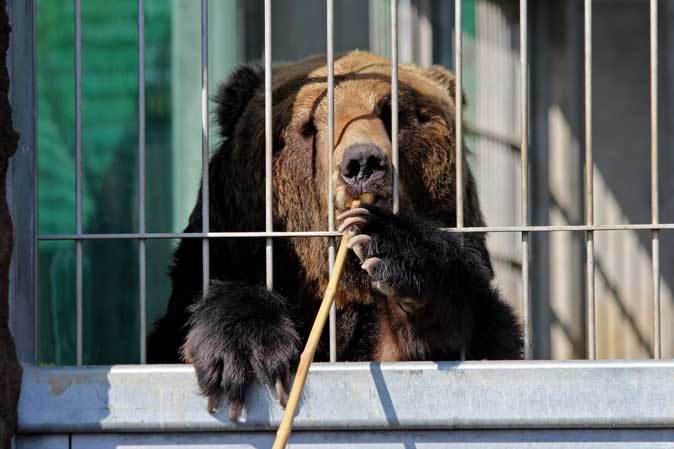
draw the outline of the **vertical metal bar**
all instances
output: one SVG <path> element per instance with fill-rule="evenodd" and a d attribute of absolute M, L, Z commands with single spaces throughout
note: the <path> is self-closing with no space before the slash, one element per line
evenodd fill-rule
<path fill-rule="evenodd" d="M 138 153 L 138 183 L 139 207 L 138 211 L 139 231 L 143 235 L 146 231 L 146 182 L 145 178 L 146 132 L 145 109 L 145 31 L 144 0 L 138 0 L 137 4 L 138 36 Z M 140 360 L 141 364 L 146 364 L 146 245 L 146 239 L 139 239 L 139 316 Z"/>
<path fill-rule="evenodd" d="M 650 0 L 650 102 L 651 109 L 650 113 L 651 123 L 651 224 L 659 224 L 658 161 L 658 16 L 657 12 L 658 0 Z M 661 358 L 661 320 L 660 287 L 659 244 L 659 230 L 652 230 L 652 265 L 653 287 L 653 340 L 653 354 L 656 359 Z"/>
<path fill-rule="evenodd" d="M 327 157 L 328 161 L 327 178 L 328 228 L 330 232 L 335 231 L 334 197 L 333 199 L 333 180 L 334 162 L 333 158 L 334 148 L 334 0 L 327 0 L 327 55 L 328 77 L 328 153 Z M 336 306 L 333 301 L 329 314 L 329 360 L 333 363 L 337 361 L 336 310 Z M 332 273 L 335 261 L 335 238 L 329 238 L 328 255 L 329 273 Z"/>
<path fill-rule="evenodd" d="M 208 67 L 209 59 L 208 36 L 208 0 L 201 0 L 201 110 L 202 134 L 202 232 L 206 233 L 209 232 L 210 223 L 209 210 L 209 125 L 208 102 Z M 207 294 L 210 275 L 210 251 L 208 238 L 202 239 L 202 283 L 203 295 Z"/>
<path fill-rule="evenodd" d="M 462 228 L 464 224 L 463 203 L 463 172 L 462 168 L 463 160 L 463 127 L 462 70 L 462 0 L 455 0 L 455 66 L 456 84 L 455 89 L 456 109 L 455 122 L 456 146 L 455 157 L 456 179 L 455 183 L 456 195 L 456 228 Z"/>
<path fill-rule="evenodd" d="M 391 103 L 391 132 L 392 154 L 392 168 L 393 172 L 392 181 L 392 205 L 393 213 L 398 213 L 399 209 L 399 146 L 398 139 L 399 119 L 398 112 L 399 108 L 398 59 L 398 0 L 391 0 Z"/>
<path fill-rule="evenodd" d="M 528 81 L 528 5 L 527 0 L 520 0 L 520 68 L 521 102 L 520 106 L 521 134 L 521 220 L 523 226 L 529 226 L 528 179 L 528 104 L 529 100 Z M 529 259 L 529 251 L 530 233 L 525 230 L 522 234 L 522 309 L 524 333 L 524 354 L 526 359 L 531 359 L 531 331 L 530 306 Z"/>
<path fill-rule="evenodd" d="M 265 93 L 265 229 L 268 233 L 273 231 L 273 217 L 272 202 L 273 198 L 272 185 L 272 163 L 273 141 L 272 116 L 272 21 L 271 0 L 265 0 L 264 5 L 264 35 Z M 266 285 L 270 291 L 273 287 L 273 242 L 272 238 L 266 238 Z"/>
<path fill-rule="evenodd" d="M 38 198 L 39 188 L 38 163 L 37 134 L 37 117 L 38 105 L 36 68 L 37 64 L 37 42 L 36 29 L 37 13 L 36 0 L 30 0 L 29 7 L 25 10 L 30 18 L 30 47 L 32 47 L 30 58 L 30 73 L 31 77 L 30 100 L 31 109 L 30 122 L 30 143 L 32 150 L 32 162 L 31 166 L 34 182 L 33 199 L 34 215 L 32 226 L 34 237 L 31 249 L 33 256 L 32 265 L 34 269 L 34 278 L 32 284 L 33 288 L 32 309 L 30 320 L 23 323 L 27 326 L 31 323 L 32 339 L 27 339 L 31 344 L 27 355 L 21 348 L 21 343 L 17 344 L 19 360 L 23 362 L 38 363 L 38 317 L 40 312 L 38 299 L 40 294 L 39 285 L 40 274 L 39 269 L 39 243 L 38 239 L 39 231 L 39 202 Z M 17 36 L 21 31 L 15 30 L 15 41 L 27 42 Z M 21 337 L 15 333 L 14 335 L 17 340 Z M 21 70 L 26 76 L 26 69 Z M 18 24 L 14 19 L 13 23 Z M 28 294 L 32 293 L 28 289 Z M 15 85 L 19 91 L 19 87 Z"/>
<path fill-rule="evenodd" d="M 584 0 L 584 49 L 585 121 L 585 221 L 587 225 L 594 225 L 593 208 L 593 167 L 592 144 L 592 17 L 592 0 Z M 587 312 L 587 350 L 589 359 L 596 359 L 595 304 L 594 255 L 594 231 L 589 229 L 586 233 L 586 302 Z"/>
<path fill-rule="evenodd" d="M 80 0 L 75 0 L 75 96 L 75 111 L 76 133 L 75 137 L 76 167 L 76 235 L 80 237 L 83 231 L 82 220 L 82 166 L 83 162 L 82 151 L 82 47 L 81 20 L 81 7 Z M 81 366 L 83 362 L 83 259 L 82 239 L 78 238 L 76 242 L 76 364 Z"/>

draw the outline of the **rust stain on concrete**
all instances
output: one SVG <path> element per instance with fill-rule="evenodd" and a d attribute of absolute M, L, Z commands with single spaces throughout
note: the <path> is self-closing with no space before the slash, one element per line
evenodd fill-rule
<path fill-rule="evenodd" d="M 60 395 L 72 385 L 73 380 L 71 375 L 61 375 L 59 376 L 54 376 L 49 378 L 48 381 L 51 386 L 50 393 L 53 395 Z"/>

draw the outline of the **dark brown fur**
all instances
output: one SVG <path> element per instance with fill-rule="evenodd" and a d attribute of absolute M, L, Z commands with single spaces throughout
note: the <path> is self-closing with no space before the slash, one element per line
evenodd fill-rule
<path fill-rule="evenodd" d="M 367 253 L 385 260 L 372 277 L 363 271 L 355 254 L 350 254 L 337 295 L 339 360 L 457 359 L 463 350 L 469 358 L 517 358 L 521 356 L 520 330 L 512 311 L 490 284 L 493 274 L 484 234 L 451 235 L 435 228 L 455 226 L 454 77 L 442 68 L 421 69 L 414 66 L 400 66 L 400 215 L 394 215 L 384 206 L 391 198 L 390 171 L 377 189 L 383 203 L 370 209 L 372 219 L 363 229 L 374 238 Z M 182 347 L 186 359 L 194 363 L 202 391 L 209 396 L 224 393 L 232 399 L 242 400 L 246 385 L 256 378 L 271 384 L 276 377 L 286 381 L 313 319 L 328 279 L 328 238 L 274 239 L 274 294 L 264 290 L 264 239 L 211 239 L 211 276 L 214 280 L 206 297 L 201 299 L 201 241 L 185 238 L 176 250 L 172 271 L 173 291 L 166 315 L 158 322 L 149 340 L 149 359 L 153 362 L 177 362 Z M 273 72 L 273 124 L 274 134 L 273 189 L 274 230 L 303 231 L 328 229 L 327 178 L 332 175 L 335 183 L 335 204 L 338 212 L 344 210 L 352 197 L 336 172 L 328 173 L 326 70 L 323 57 L 314 57 L 295 64 L 276 66 Z M 264 104 L 262 68 L 256 65 L 240 67 L 216 95 L 222 141 L 210 162 L 210 230 L 215 231 L 264 230 Z M 391 160 L 389 61 L 360 51 L 340 56 L 335 65 L 335 144 L 333 165 L 337 171 L 344 151 L 354 144 L 367 143 L 378 146 Z M 464 217 L 466 226 L 484 226 L 476 186 L 465 160 Z M 185 233 L 201 230 L 201 205 L 198 199 Z M 374 280 L 386 283 L 397 293 L 388 297 L 371 287 Z M 316 359 L 327 359 L 327 343 L 324 339 Z"/>

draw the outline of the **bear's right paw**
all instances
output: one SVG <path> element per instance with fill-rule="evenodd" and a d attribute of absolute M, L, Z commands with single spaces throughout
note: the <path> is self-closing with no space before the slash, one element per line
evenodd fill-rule
<path fill-rule="evenodd" d="M 281 405 L 285 407 L 285 398 L 290 382 L 290 374 L 299 354 L 300 340 L 293 323 L 288 316 L 277 295 L 262 288 L 248 287 L 236 290 L 211 283 L 208 297 L 192 306 L 191 327 L 182 350 L 184 360 L 194 365 L 198 384 L 201 392 L 208 397 L 208 412 L 214 412 L 219 400 L 224 397 L 231 402 L 229 417 L 234 420 L 238 417 L 248 385 L 257 380 L 271 388 Z"/>
<path fill-rule="evenodd" d="M 416 285 L 411 285 L 410 280 L 417 280 L 416 273 L 410 271 L 408 260 L 413 252 L 409 251 L 403 246 L 410 234 L 409 226 L 405 226 L 399 216 L 375 206 L 365 205 L 358 208 L 347 210 L 336 217 L 339 226 L 338 231 L 346 233 L 349 237 L 347 245 L 355 254 L 361 262 L 361 268 L 369 275 L 373 288 L 389 298 L 404 298 L 414 302 L 411 298 L 418 289 Z"/>

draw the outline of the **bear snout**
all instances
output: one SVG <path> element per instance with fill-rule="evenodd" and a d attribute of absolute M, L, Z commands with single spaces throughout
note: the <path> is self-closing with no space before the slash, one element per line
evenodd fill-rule
<path fill-rule="evenodd" d="M 351 195 L 359 195 L 365 192 L 369 192 L 376 193 L 389 170 L 389 164 L 387 156 L 381 148 L 373 144 L 353 144 L 345 150 L 340 163 L 340 177 Z"/>

